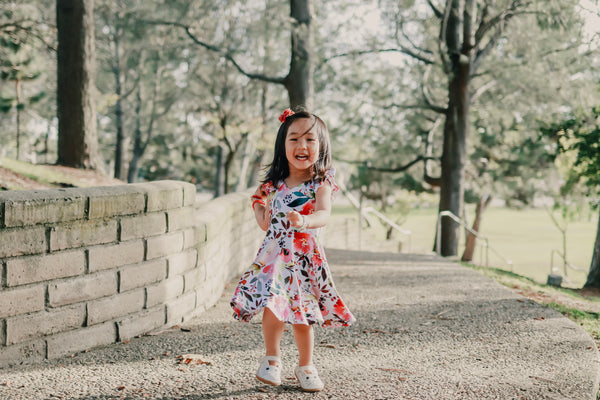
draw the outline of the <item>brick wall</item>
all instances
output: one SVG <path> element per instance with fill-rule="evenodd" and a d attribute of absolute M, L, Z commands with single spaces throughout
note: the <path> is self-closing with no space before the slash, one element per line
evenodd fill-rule
<path fill-rule="evenodd" d="M 80 189 L 4 192 L 0 196 L 0 366 L 57 357 L 97 346 L 125 340 L 141 334 L 183 322 L 197 315 L 217 301 L 226 283 L 245 269 L 253 259 L 263 235 L 256 224 L 248 201 L 249 193 L 238 193 L 200 204 L 195 203 L 194 185 L 173 181 L 160 182 Z"/>

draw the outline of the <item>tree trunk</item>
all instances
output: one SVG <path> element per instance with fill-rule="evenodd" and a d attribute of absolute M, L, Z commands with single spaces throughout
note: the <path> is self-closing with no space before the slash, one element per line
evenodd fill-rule
<path fill-rule="evenodd" d="M 142 91 L 141 84 L 138 86 L 136 94 L 136 126 L 134 134 L 134 142 L 132 156 L 129 164 L 128 179 L 129 184 L 136 181 L 139 169 L 139 161 L 144 154 L 148 144 L 152 138 L 154 124 L 160 116 L 157 112 L 158 97 L 160 90 L 160 70 L 159 63 L 157 60 L 154 75 L 154 85 L 151 100 L 144 100 L 144 104 L 150 102 L 151 106 L 151 110 L 148 120 L 148 124 L 145 130 L 145 138 L 142 134 Z M 173 103 L 167 106 L 166 105 L 162 115 L 166 114 Z M 144 61 L 146 57 L 142 57 L 140 63 Z"/>
<path fill-rule="evenodd" d="M 141 127 L 141 105 L 142 101 L 141 96 L 141 90 L 139 86 L 136 93 L 136 106 L 135 110 L 136 122 L 134 132 L 134 141 L 133 145 L 132 156 L 129 165 L 127 180 L 128 183 L 132 183 L 136 182 L 139 168 L 138 164 L 139 160 L 143 153 L 143 143 Z"/>
<path fill-rule="evenodd" d="M 57 16 L 58 45 L 57 56 L 57 111 L 59 122 L 58 155 L 58 163 L 64 165 L 80 168 L 91 169 L 102 169 L 101 161 L 98 148 L 94 99 L 95 89 L 94 83 L 95 77 L 95 45 L 94 0 L 57 0 L 56 6 Z"/>
<path fill-rule="evenodd" d="M 600 288 L 600 213 L 599 215 L 597 233 L 593 251 L 593 255 L 589 271 L 586 282 L 584 287 L 589 287 Z"/>
<path fill-rule="evenodd" d="M 44 157 L 44 161 L 47 165 L 48 164 L 50 163 L 49 158 L 49 143 L 51 131 L 51 127 L 50 123 L 46 120 L 46 132 L 44 140 L 44 152 L 43 150 Z"/>
<path fill-rule="evenodd" d="M 441 161 L 441 183 L 439 211 L 449 211 L 461 218 L 464 198 L 464 173 L 467 156 L 466 147 L 468 133 L 469 89 L 471 59 L 470 54 L 472 50 L 470 43 L 471 32 L 462 24 L 466 24 L 460 17 L 460 0 L 451 0 L 452 2 L 445 31 L 449 70 L 448 103 L 444 128 L 443 150 Z M 441 219 L 441 256 L 457 256 L 459 237 L 459 225 L 448 217 Z M 463 28 L 463 35 L 464 43 L 459 43 L 461 27 Z M 465 17 L 470 6 L 465 5 L 463 13 Z"/>
<path fill-rule="evenodd" d="M 292 24 L 291 41 L 291 54 L 290 69 L 284 84 L 288 92 L 291 108 L 303 107 L 309 110 L 313 107 L 313 91 L 314 93 L 313 83 L 312 48 L 313 44 L 311 26 L 312 13 L 310 0 L 290 0 Z"/>
<path fill-rule="evenodd" d="M 242 191 L 248 188 L 247 181 L 248 183 L 248 175 L 251 168 L 250 163 L 254 159 L 256 147 L 254 142 L 251 140 L 246 140 L 242 156 L 240 171 L 238 182 L 236 188 L 236 192 Z"/>
<path fill-rule="evenodd" d="M 215 183 L 214 198 L 219 197 L 223 195 L 223 189 L 225 185 L 224 170 L 224 164 L 223 155 L 224 151 L 223 147 L 220 143 L 216 148 L 217 153 L 216 154 L 216 166 Z"/>
<path fill-rule="evenodd" d="M 118 13 L 115 13 L 116 26 L 113 38 L 114 50 L 114 61 L 112 69 L 115 81 L 115 92 L 116 96 L 115 111 L 116 143 L 115 141 L 115 154 L 114 177 L 121 180 L 125 180 L 124 159 L 124 144 L 123 121 L 123 114 L 122 103 L 123 99 L 121 79 L 120 52 L 120 48 L 118 27 L 119 23 L 118 19 L 119 17 Z"/>
<path fill-rule="evenodd" d="M 16 159 L 19 160 L 20 158 L 20 151 L 21 121 L 21 107 L 22 109 L 21 100 L 21 79 L 17 78 L 15 82 L 16 88 L 16 146 Z"/>
<path fill-rule="evenodd" d="M 490 203 L 492 198 L 491 196 L 485 196 L 481 198 L 476 207 L 475 218 L 471 229 L 479 234 L 480 226 L 483 214 L 487 207 Z M 472 261 L 477 239 L 473 233 L 469 232 L 466 235 L 465 249 L 462 256 L 461 261 L 465 261 L 468 262 Z"/>
<path fill-rule="evenodd" d="M 229 178 L 230 173 L 232 164 L 233 164 L 234 158 L 234 157 L 236 153 L 232 151 L 228 151 L 223 164 L 223 173 L 224 177 L 223 186 L 223 194 L 228 194 L 230 185 Z"/>

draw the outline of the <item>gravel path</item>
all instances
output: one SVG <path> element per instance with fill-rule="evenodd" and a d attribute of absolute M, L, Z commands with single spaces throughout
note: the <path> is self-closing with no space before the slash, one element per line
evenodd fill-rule
<path fill-rule="evenodd" d="M 517 295 L 491 280 L 457 264 L 431 256 L 327 250 L 338 289 L 359 321 L 351 327 L 342 329 L 316 329 L 315 362 L 326 385 L 324 392 L 309 394 L 301 392 L 293 375 L 296 353 L 291 332 L 286 332 L 282 343 L 284 370 L 283 384 L 278 387 L 264 386 L 254 378 L 256 362 L 263 352 L 260 319 L 248 324 L 232 321 L 228 301 L 234 286 L 228 287 L 217 305 L 186 325 L 148 336 L 32 366 L 23 366 L 0 370 L 0 399 L 374 399 L 571 399 L 578 400 L 595 399 L 599 375 L 598 352 L 591 338 L 575 324 L 558 313 Z M 178 355 L 198 354 L 190 364 L 178 363 Z M 199 364 L 199 359 L 210 364 Z"/>

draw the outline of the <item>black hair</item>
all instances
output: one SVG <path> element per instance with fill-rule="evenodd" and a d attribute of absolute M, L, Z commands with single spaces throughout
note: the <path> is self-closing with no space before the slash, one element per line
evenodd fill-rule
<path fill-rule="evenodd" d="M 328 130 L 324 121 L 319 117 L 314 114 L 304 110 L 301 110 L 287 117 L 279 128 L 275 142 L 273 160 L 267 167 L 267 172 L 263 183 L 271 182 L 275 185 L 289 176 L 289 166 L 285 149 L 285 142 L 290 125 L 295 121 L 302 118 L 311 119 L 313 122 L 311 126 L 305 133 L 312 131 L 317 135 L 319 142 L 319 155 L 318 159 L 313 166 L 314 170 L 313 179 L 320 181 L 324 179 L 326 171 L 331 168 L 331 148 Z"/>

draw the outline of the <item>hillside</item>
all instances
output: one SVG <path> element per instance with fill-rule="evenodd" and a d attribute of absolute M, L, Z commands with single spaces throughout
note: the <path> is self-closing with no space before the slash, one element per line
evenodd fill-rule
<path fill-rule="evenodd" d="M 11 190 L 23 190 L 46 189 L 65 187 L 82 187 L 116 185 L 126 183 L 104 174 L 96 171 L 79 169 L 55 165 L 45 164 L 33 164 L 2 157 L 0 160 L 0 191 Z"/>

